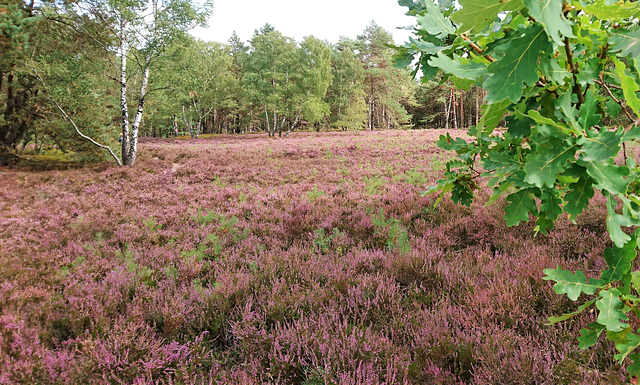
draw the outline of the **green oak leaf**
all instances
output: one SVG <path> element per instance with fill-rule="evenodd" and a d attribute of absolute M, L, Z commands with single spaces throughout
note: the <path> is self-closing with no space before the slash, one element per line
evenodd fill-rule
<path fill-rule="evenodd" d="M 440 148 L 449 151 L 463 151 L 467 150 L 469 144 L 465 140 L 461 138 L 457 138 L 455 139 L 451 137 L 449 133 L 445 135 L 440 135 L 439 139 L 436 144 Z"/>
<path fill-rule="evenodd" d="M 578 181 L 569 185 L 570 191 L 566 194 L 564 199 L 567 202 L 564 208 L 565 212 L 568 214 L 570 219 L 575 219 L 582 211 L 588 207 L 590 200 L 594 196 L 594 192 L 591 178 L 586 177 L 581 177 Z"/>
<path fill-rule="evenodd" d="M 409 36 L 409 41 L 414 45 L 421 51 L 425 53 L 432 54 L 436 54 L 447 48 L 443 46 L 437 45 L 431 42 L 420 39 L 419 40 Z"/>
<path fill-rule="evenodd" d="M 510 195 L 505 199 L 510 203 L 505 209 L 505 218 L 507 226 L 515 226 L 523 221 L 527 222 L 529 219 L 529 212 L 536 214 L 537 212 L 537 206 L 533 195 L 529 190 L 531 189 L 524 189 Z"/>
<path fill-rule="evenodd" d="M 605 259 L 609 267 L 609 269 L 603 271 L 601 278 L 607 283 L 620 280 L 622 276 L 628 274 L 637 255 L 637 239 L 631 236 L 631 240 L 624 244 L 622 248 L 617 247 L 611 248 L 606 248 L 604 253 Z"/>
<path fill-rule="evenodd" d="M 553 225 L 557 219 L 563 212 L 561 205 L 562 205 L 562 199 L 557 194 L 556 189 L 545 189 L 540 196 L 540 211 L 537 223 L 537 230 L 542 233 L 544 233 L 553 228 Z"/>
<path fill-rule="evenodd" d="M 472 204 L 473 200 L 473 191 L 476 186 L 472 183 L 465 180 L 458 180 L 456 184 L 455 182 L 451 191 L 451 200 L 457 204 L 461 204 L 468 207 Z"/>
<path fill-rule="evenodd" d="M 596 323 L 592 323 L 587 326 L 587 328 L 580 329 L 581 337 L 578 338 L 579 343 L 579 347 L 581 350 L 585 350 L 592 346 L 596 344 L 598 338 L 604 329 L 600 324 Z M 595 300 L 589 302 L 592 304 Z"/>
<path fill-rule="evenodd" d="M 587 302 L 580 306 L 575 312 L 564 314 L 558 318 L 553 316 L 548 318 L 548 323 L 544 325 L 549 326 L 561 322 L 565 321 L 575 316 L 581 314 L 585 310 L 595 303 L 596 299 Z M 590 324 L 589 327 L 593 327 L 595 325 L 600 326 L 596 323 L 594 324 Z"/>
<path fill-rule="evenodd" d="M 548 135 L 556 137 L 561 138 L 565 136 L 564 132 L 568 128 L 561 123 L 549 118 L 542 116 L 539 111 L 535 110 L 530 110 L 527 116 L 533 120 L 541 126 L 536 127 L 537 131 Z"/>
<path fill-rule="evenodd" d="M 621 55 L 624 57 L 631 55 L 631 57 L 636 57 L 640 56 L 640 30 L 631 31 L 618 29 L 614 29 L 610 31 L 610 44 L 613 46 L 612 51 L 621 51 Z"/>
<path fill-rule="evenodd" d="M 429 65 L 440 68 L 444 72 L 463 79 L 475 80 L 479 79 L 486 74 L 487 65 L 483 63 L 474 63 L 469 61 L 468 59 L 455 56 L 451 58 L 441 53 L 436 56 L 434 56 L 428 61 Z"/>
<path fill-rule="evenodd" d="M 450 34 L 456 33 L 450 20 L 443 15 L 439 8 L 431 1 L 424 2 L 426 9 L 426 13 L 417 17 L 419 28 L 429 33 L 429 34 L 443 38 Z"/>
<path fill-rule="evenodd" d="M 626 68 L 625 64 L 621 61 L 614 58 L 613 60 L 615 64 L 616 69 L 616 73 L 620 79 L 623 92 L 627 105 L 633 110 L 636 115 L 640 117 L 640 99 L 636 96 L 636 92 L 640 91 L 640 86 L 635 82 L 634 78 L 625 73 Z"/>
<path fill-rule="evenodd" d="M 631 237 L 622 230 L 622 227 L 627 227 L 633 225 L 630 219 L 622 215 L 617 214 L 615 210 L 617 203 L 615 199 L 609 194 L 607 201 L 607 228 L 610 238 L 614 243 L 616 247 L 622 248 L 627 242 L 631 241 Z"/>
<path fill-rule="evenodd" d="M 438 68 L 430 66 L 428 63 L 428 61 L 432 55 L 430 55 L 424 54 L 420 61 L 420 69 L 424 76 L 428 78 L 432 78 L 436 76 L 440 71 Z"/>
<path fill-rule="evenodd" d="M 580 84 L 584 86 L 588 84 L 593 84 L 594 80 L 598 78 L 599 75 L 602 71 L 602 62 L 600 58 L 593 58 L 588 60 L 580 62 L 579 65 L 579 71 L 577 74 L 577 79 Z"/>
<path fill-rule="evenodd" d="M 618 3 L 611 5 L 607 4 L 604 0 L 598 0 L 584 7 L 576 6 L 577 10 L 581 8 L 587 13 L 595 16 L 599 19 L 619 21 L 634 17 L 640 16 L 640 3 Z"/>
<path fill-rule="evenodd" d="M 598 114 L 598 100 L 596 99 L 596 95 L 593 89 L 590 89 L 586 96 L 583 104 L 580 109 L 580 117 L 579 119 L 580 127 L 585 131 L 594 126 L 599 124 L 602 118 L 602 115 Z"/>
<path fill-rule="evenodd" d="M 590 129 L 586 131 L 587 135 L 580 138 L 577 143 L 583 147 L 577 152 L 582 155 L 582 160 L 587 162 L 598 161 L 604 162 L 605 161 L 616 156 L 620 150 L 620 145 L 624 131 L 621 130 L 613 131 L 602 130 L 598 133 Z"/>
<path fill-rule="evenodd" d="M 628 317 L 620 309 L 623 304 L 619 297 L 621 294 L 619 290 L 614 288 L 607 290 L 601 290 L 599 294 L 601 298 L 596 301 L 596 306 L 599 310 L 599 314 L 597 320 L 598 323 L 606 327 L 607 330 L 613 332 L 618 332 L 623 330 L 629 326 L 629 325 L 620 321 L 621 320 L 628 321 Z"/>
<path fill-rule="evenodd" d="M 404 50 L 404 52 L 399 52 L 394 55 L 393 54 L 393 59 L 394 65 L 398 68 L 405 68 L 409 66 L 413 61 L 414 59 L 414 55 L 409 53 L 408 51 Z"/>
<path fill-rule="evenodd" d="M 450 76 L 449 79 L 453 84 L 456 89 L 462 90 L 469 91 L 472 85 L 478 84 L 476 80 L 471 80 L 454 76 Z"/>
<path fill-rule="evenodd" d="M 632 286 L 636 291 L 636 292 L 640 293 L 640 272 L 636 271 L 633 271 L 631 274 L 631 278 L 630 282 Z"/>
<path fill-rule="evenodd" d="M 633 362 L 632 364 L 627 366 L 627 372 L 632 376 L 640 376 L 640 353 L 634 353 L 629 355 L 629 357 Z"/>
<path fill-rule="evenodd" d="M 511 40 L 502 47 L 505 51 L 505 56 L 489 65 L 488 70 L 493 75 L 484 82 L 484 87 L 487 91 L 486 101 L 491 104 L 508 99 L 515 103 L 523 96 L 523 85 L 532 86 L 539 78 L 537 67 L 538 58 L 541 53 L 550 51 L 552 46 L 542 26 L 536 23 L 525 29 L 520 36 Z"/>
<path fill-rule="evenodd" d="M 635 126 L 628 131 L 624 133 L 623 138 L 622 136 L 622 141 L 625 142 L 636 140 L 640 139 L 640 126 Z"/>
<path fill-rule="evenodd" d="M 531 153 L 528 157 L 524 169 L 526 174 L 525 181 L 538 187 L 546 186 L 552 188 L 555 184 L 557 175 L 563 172 L 567 166 L 569 160 L 573 158 L 576 151 L 576 146 L 556 139 L 552 139 L 546 143 L 536 146 L 536 153 Z"/>
<path fill-rule="evenodd" d="M 622 112 L 622 107 L 615 101 L 612 99 L 608 99 L 605 105 L 606 108 L 606 112 L 608 116 L 615 118 L 619 117 L 621 110 Z"/>
<path fill-rule="evenodd" d="M 586 162 L 587 173 L 595 180 L 595 187 L 601 190 L 607 191 L 613 194 L 624 194 L 630 181 L 626 178 L 630 175 L 630 170 L 625 166 L 608 165 L 599 161 L 593 161 L 589 162 Z"/>
<path fill-rule="evenodd" d="M 564 84 L 567 79 L 571 77 L 571 73 L 565 68 L 561 67 L 555 59 L 554 59 L 547 56 L 540 59 L 540 69 L 547 80 L 559 84 Z"/>
<path fill-rule="evenodd" d="M 545 189 L 541 195 L 540 211 L 546 213 L 547 218 L 551 219 L 554 221 L 561 215 L 563 211 L 561 205 L 562 201 L 554 189 Z"/>
<path fill-rule="evenodd" d="M 495 21 L 499 13 L 507 11 L 513 11 L 521 9 L 523 5 L 521 0 L 460 0 L 459 3 L 462 8 L 451 15 L 451 19 L 456 23 L 459 24 L 458 31 L 462 33 L 469 31 L 476 33 L 480 31 Z"/>
<path fill-rule="evenodd" d="M 496 128 L 501 121 L 510 103 L 507 99 L 503 101 L 498 103 L 486 104 L 481 107 L 483 111 L 480 123 L 479 124 L 480 126 L 485 128 L 490 131 Z"/>
<path fill-rule="evenodd" d="M 510 116 L 505 119 L 508 133 L 515 138 L 520 138 L 527 137 L 531 135 L 531 129 L 535 122 L 531 119 L 526 116 Z M 508 102 L 508 100 L 505 101 Z"/>
<path fill-rule="evenodd" d="M 533 18 L 544 26 L 549 36 L 560 46 L 564 46 L 563 36 L 570 37 L 574 37 L 571 24 L 563 15 L 564 0 L 523 0 L 524 5 L 529 9 L 529 13 Z"/>
<path fill-rule="evenodd" d="M 630 195 L 629 198 L 625 197 L 620 197 L 622 201 L 623 205 L 623 214 L 630 222 L 634 226 L 640 226 L 640 198 L 634 195 Z"/>
<path fill-rule="evenodd" d="M 398 5 L 407 7 L 411 10 L 421 11 L 425 7 L 419 2 L 415 2 L 412 0 L 398 0 Z"/>
<path fill-rule="evenodd" d="M 566 294 L 572 301 L 576 301 L 582 293 L 589 295 L 593 295 L 596 291 L 604 286 L 604 282 L 599 279 L 592 279 L 588 280 L 582 271 L 578 271 L 574 274 L 569 271 L 564 270 L 557 268 L 559 269 L 546 269 L 542 271 L 546 276 L 543 277 L 544 280 L 551 280 L 557 282 L 554 286 L 554 292 L 557 294 Z"/>
<path fill-rule="evenodd" d="M 556 109 L 556 114 L 555 114 L 558 118 L 563 119 L 573 127 L 577 127 L 578 125 L 576 118 L 578 116 L 578 112 L 573 104 L 573 94 L 570 90 L 560 96 L 553 107 Z"/>

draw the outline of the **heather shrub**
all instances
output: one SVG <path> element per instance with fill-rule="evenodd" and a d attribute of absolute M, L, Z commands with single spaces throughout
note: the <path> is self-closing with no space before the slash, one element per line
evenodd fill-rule
<path fill-rule="evenodd" d="M 595 273 L 604 267 L 597 257 L 606 235 L 599 222 L 604 206 L 595 205 L 573 223 L 563 219 L 551 234 L 534 236 L 533 227 L 506 228 L 500 207 L 485 207 L 481 200 L 468 209 L 445 201 L 435 209 L 433 197 L 420 196 L 421 189 L 441 176 L 442 168 L 427 164 L 435 156 L 436 131 L 294 134 L 285 140 L 270 140 L 261 136 L 237 137 L 225 136 L 195 141 L 144 140 L 141 145 L 144 151 L 135 167 L 33 172 L 16 169 L 0 171 L 0 228 L 9 229 L 0 233 L 0 383 L 273 384 L 385 384 L 622 383 L 620 368 L 608 359 L 613 348 L 603 341 L 594 355 L 576 353 L 575 338 L 592 319 L 579 317 L 561 327 L 545 327 L 547 317 L 575 309 L 574 303 L 554 294 L 552 285 L 541 279 L 543 268 L 559 265 Z"/>

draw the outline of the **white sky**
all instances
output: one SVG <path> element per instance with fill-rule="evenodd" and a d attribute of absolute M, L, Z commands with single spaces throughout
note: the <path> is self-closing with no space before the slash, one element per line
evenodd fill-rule
<path fill-rule="evenodd" d="M 204 40 L 226 43 L 234 30 L 243 41 L 248 41 L 253 35 L 255 30 L 268 23 L 286 36 L 301 42 L 305 36 L 311 35 L 331 43 L 338 42 L 340 35 L 353 39 L 363 32 L 366 26 L 373 20 L 393 35 L 396 44 L 403 44 L 408 38 L 411 32 L 397 29 L 397 27 L 413 26 L 417 19 L 404 15 L 408 8 L 399 6 L 396 0 L 214 0 L 213 14 L 209 21 L 209 29 L 195 29 L 192 34 Z"/>

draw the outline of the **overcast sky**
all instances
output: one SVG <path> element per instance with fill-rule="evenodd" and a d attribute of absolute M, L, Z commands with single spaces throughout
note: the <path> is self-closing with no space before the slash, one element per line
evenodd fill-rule
<path fill-rule="evenodd" d="M 256 29 L 260 29 L 265 23 L 271 24 L 275 29 L 299 42 L 306 36 L 311 35 L 333 43 L 338 41 L 340 36 L 355 39 L 372 20 L 393 34 L 396 44 L 401 44 L 408 39 L 410 32 L 395 29 L 399 27 L 415 25 L 415 18 L 404 15 L 408 8 L 399 6 L 396 0 L 214 0 L 214 10 L 207 29 L 197 29 L 192 33 L 201 39 L 226 43 L 234 30 L 243 41 L 248 41 Z"/>

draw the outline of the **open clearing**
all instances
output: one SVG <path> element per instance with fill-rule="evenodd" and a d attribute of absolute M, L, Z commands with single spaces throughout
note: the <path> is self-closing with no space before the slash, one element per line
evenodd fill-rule
<path fill-rule="evenodd" d="M 487 192 L 480 191 L 478 201 L 469 209 L 446 201 L 433 209 L 434 197 L 422 197 L 419 193 L 441 176 L 448 156 L 434 145 L 442 130 L 312 134 L 299 132 L 286 139 L 268 139 L 266 135 L 232 136 L 192 141 L 142 140 L 139 160 L 132 169 L 103 165 L 77 170 L 36 172 L 0 169 L 0 383 L 77 384 L 81 383 L 358 384 L 543 384 L 622 383 L 624 371 L 611 360 L 615 349 L 603 342 L 587 353 L 577 349 L 578 329 L 593 321 L 587 315 L 560 325 L 544 326 L 548 317 L 577 309 L 575 303 L 553 293 L 552 284 L 541 279 L 543 269 L 558 265 L 592 274 L 605 268 L 601 255 L 608 242 L 602 200 L 596 201 L 574 224 L 562 220 L 551 234 L 534 236 L 532 224 L 507 229 L 502 218 L 503 201 L 486 208 Z"/>

